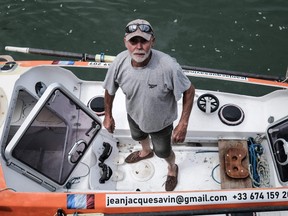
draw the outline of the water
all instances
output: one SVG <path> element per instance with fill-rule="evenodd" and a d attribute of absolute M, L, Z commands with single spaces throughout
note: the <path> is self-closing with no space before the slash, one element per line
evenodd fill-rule
<path fill-rule="evenodd" d="M 180 64 L 202 67 L 222 69 L 252 73 L 285 76 L 288 64 L 288 0 L 242 0 L 238 1 L 228 0 L 181 0 L 177 1 L 159 0 L 121 0 L 117 1 L 97 0 L 20 0 L 1 0 L 0 11 L 0 54 L 11 54 L 16 60 L 31 59 L 43 59 L 43 56 L 29 55 L 8 52 L 3 49 L 6 45 L 14 46 L 38 48 L 94 54 L 103 52 L 108 55 L 115 55 L 125 48 L 123 42 L 124 27 L 131 19 L 142 18 L 147 19 L 153 26 L 156 36 L 156 43 L 155 48 L 164 51 L 177 59 Z M 201 88 L 213 88 L 235 89 L 234 84 L 228 83 L 221 84 L 216 81 L 193 79 L 195 86 Z M 98 79 L 99 74 L 91 71 L 83 73 L 79 77 L 86 79 Z M 247 87 L 239 87 L 239 91 L 244 91 Z M 99 71 L 101 79 L 104 75 Z"/>

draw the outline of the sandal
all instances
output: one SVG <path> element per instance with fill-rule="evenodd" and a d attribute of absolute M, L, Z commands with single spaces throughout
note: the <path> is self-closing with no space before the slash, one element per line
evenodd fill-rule
<path fill-rule="evenodd" d="M 175 164 L 176 168 L 176 176 L 169 176 L 168 174 L 165 185 L 165 190 L 168 191 L 173 191 L 177 185 L 178 181 L 178 168 L 177 164 Z"/>
<path fill-rule="evenodd" d="M 146 159 L 153 157 L 154 155 L 153 151 L 152 151 L 147 155 L 143 157 L 140 157 L 140 151 L 136 151 L 132 153 L 128 156 L 127 157 L 125 160 L 126 163 L 135 163 L 140 161 Z"/>

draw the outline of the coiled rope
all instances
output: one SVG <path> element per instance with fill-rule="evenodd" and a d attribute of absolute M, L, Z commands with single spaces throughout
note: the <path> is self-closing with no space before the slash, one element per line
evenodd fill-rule
<path fill-rule="evenodd" d="M 262 145 L 254 142 L 253 138 L 249 138 L 248 141 L 249 159 L 250 163 L 249 168 L 250 177 L 252 180 L 253 187 L 271 187 L 270 182 L 269 165 L 263 153 L 264 153 L 264 149 L 263 149 Z"/>

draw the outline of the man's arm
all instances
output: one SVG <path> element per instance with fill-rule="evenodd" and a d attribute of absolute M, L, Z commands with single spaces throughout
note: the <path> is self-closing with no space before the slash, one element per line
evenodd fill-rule
<path fill-rule="evenodd" d="M 175 128 L 173 132 L 172 139 L 173 143 L 184 142 L 186 136 L 188 124 L 189 124 L 189 120 L 191 112 L 193 105 L 194 97 L 195 93 L 195 89 L 193 85 L 191 84 L 190 88 L 186 90 L 183 94 L 183 102 L 182 113 L 178 124 Z"/>
<path fill-rule="evenodd" d="M 112 112 L 113 103 L 115 95 L 110 95 L 107 90 L 105 90 L 104 105 L 105 111 L 105 115 L 103 123 L 104 127 L 111 133 L 113 133 L 115 129 L 115 122 L 113 117 Z"/>

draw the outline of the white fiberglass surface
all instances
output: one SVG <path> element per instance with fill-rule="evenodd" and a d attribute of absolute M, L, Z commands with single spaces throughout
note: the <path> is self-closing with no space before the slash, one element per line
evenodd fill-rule
<path fill-rule="evenodd" d="M 212 190 L 221 189 L 220 178 L 219 159 L 219 155 L 216 147 L 203 148 L 201 147 L 183 147 L 187 149 L 185 150 L 181 147 L 173 147 L 176 157 L 176 163 L 179 169 L 178 176 L 178 184 L 174 191 L 197 190 Z M 146 160 L 141 161 L 135 164 L 119 163 L 118 169 L 116 174 L 119 175 L 119 180 L 117 183 L 117 190 L 124 191 L 128 190 L 129 191 L 165 191 L 165 182 L 167 177 L 168 165 L 166 161 L 154 155 L 154 157 Z M 120 152 L 119 156 L 121 162 L 129 153 L 125 152 Z"/>

